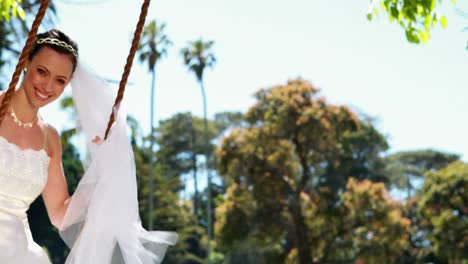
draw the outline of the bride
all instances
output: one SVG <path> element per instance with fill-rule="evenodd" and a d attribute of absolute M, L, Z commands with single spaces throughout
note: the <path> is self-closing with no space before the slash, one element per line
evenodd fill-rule
<path fill-rule="evenodd" d="M 66 263 L 161 263 L 167 246 L 176 244 L 177 236 L 174 232 L 153 231 L 149 232 L 142 228 L 138 212 L 138 204 L 136 192 L 135 167 L 132 149 L 128 140 L 126 125 L 126 114 L 122 106 L 114 111 L 116 120 L 106 141 L 102 141 L 109 114 L 112 109 L 115 93 L 101 80 L 79 62 L 77 44 L 59 30 L 54 29 L 38 35 L 29 55 L 22 82 L 8 102 L 4 100 L 5 94 L 0 94 L 0 113 L 6 113 L 0 120 L 0 263 L 23 264 L 32 263 L 49 264 L 50 262 L 45 252 L 33 241 L 26 214 L 31 203 L 41 194 L 45 203 L 51 223 L 58 228 L 62 237 L 71 250 Z M 80 181 L 78 187 L 73 196 L 69 195 L 61 161 L 62 151 L 58 132 L 44 121 L 38 114 L 39 109 L 55 100 L 61 95 L 68 84 L 72 86 L 73 99 L 77 111 L 81 129 L 88 143 L 90 158 L 85 174 Z"/>

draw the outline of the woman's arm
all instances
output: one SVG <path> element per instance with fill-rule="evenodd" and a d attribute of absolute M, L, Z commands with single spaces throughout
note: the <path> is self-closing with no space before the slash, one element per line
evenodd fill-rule
<path fill-rule="evenodd" d="M 48 131 L 47 148 L 50 155 L 50 160 L 48 172 L 48 179 L 45 187 L 42 193 L 43 200 L 47 209 L 48 215 L 51 222 L 55 227 L 60 228 L 64 216 L 67 209 L 70 198 L 62 164 L 62 152 L 61 141 L 58 133 L 54 128 L 49 126 Z"/>

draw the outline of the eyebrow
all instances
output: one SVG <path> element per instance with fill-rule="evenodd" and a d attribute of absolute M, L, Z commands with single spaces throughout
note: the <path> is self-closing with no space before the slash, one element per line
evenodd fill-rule
<path fill-rule="evenodd" d="M 40 64 L 36 64 L 39 66 L 43 68 L 45 69 L 43 70 L 46 70 L 49 74 L 50 72 L 46 66 Z M 67 79 L 70 78 L 63 75 L 58 75 L 58 77 Z"/>

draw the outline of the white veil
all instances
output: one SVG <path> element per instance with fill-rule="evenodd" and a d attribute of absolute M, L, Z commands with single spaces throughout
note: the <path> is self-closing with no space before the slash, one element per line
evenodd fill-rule
<path fill-rule="evenodd" d="M 126 123 L 126 112 L 121 105 L 116 113 L 115 122 L 110 132 L 107 140 L 98 145 L 91 142 L 97 135 L 103 139 L 110 113 L 112 109 L 116 94 L 104 81 L 95 75 L 85 66 L 79 63 L 71 83 L 73 98 L 79 121 L 80 127 L 86 139 L 89 155 L 89 163 L 72 198 L 60 228 L 60 234 L 71 250 L 66 262 L 68 264 L 96 263 L 101 264 L 111 263 L 116 264 L 152 264 L 161 262 L 169 245 L 174 245 L 177 240 L 177 234 L 173 232 L 153 231 L 147 231 L 142 227 L 138 211 L 137 191 L 135 165 L 132 147 L 129 141 Z"/>

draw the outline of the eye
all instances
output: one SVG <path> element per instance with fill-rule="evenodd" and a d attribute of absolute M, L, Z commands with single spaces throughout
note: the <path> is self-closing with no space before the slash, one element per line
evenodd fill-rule
<path fill-rule="evenodd" d="M 58 79 L 57 82 L 61 85 L 67 84 L 65 83 L 67 82 L 63 79 Z"/>
<path fill-rule="evenodd" d="M 38 68 L 37 71 L 41 76 L 44 76 L 46 73 L 46 71 L 40 68 Z"/>

